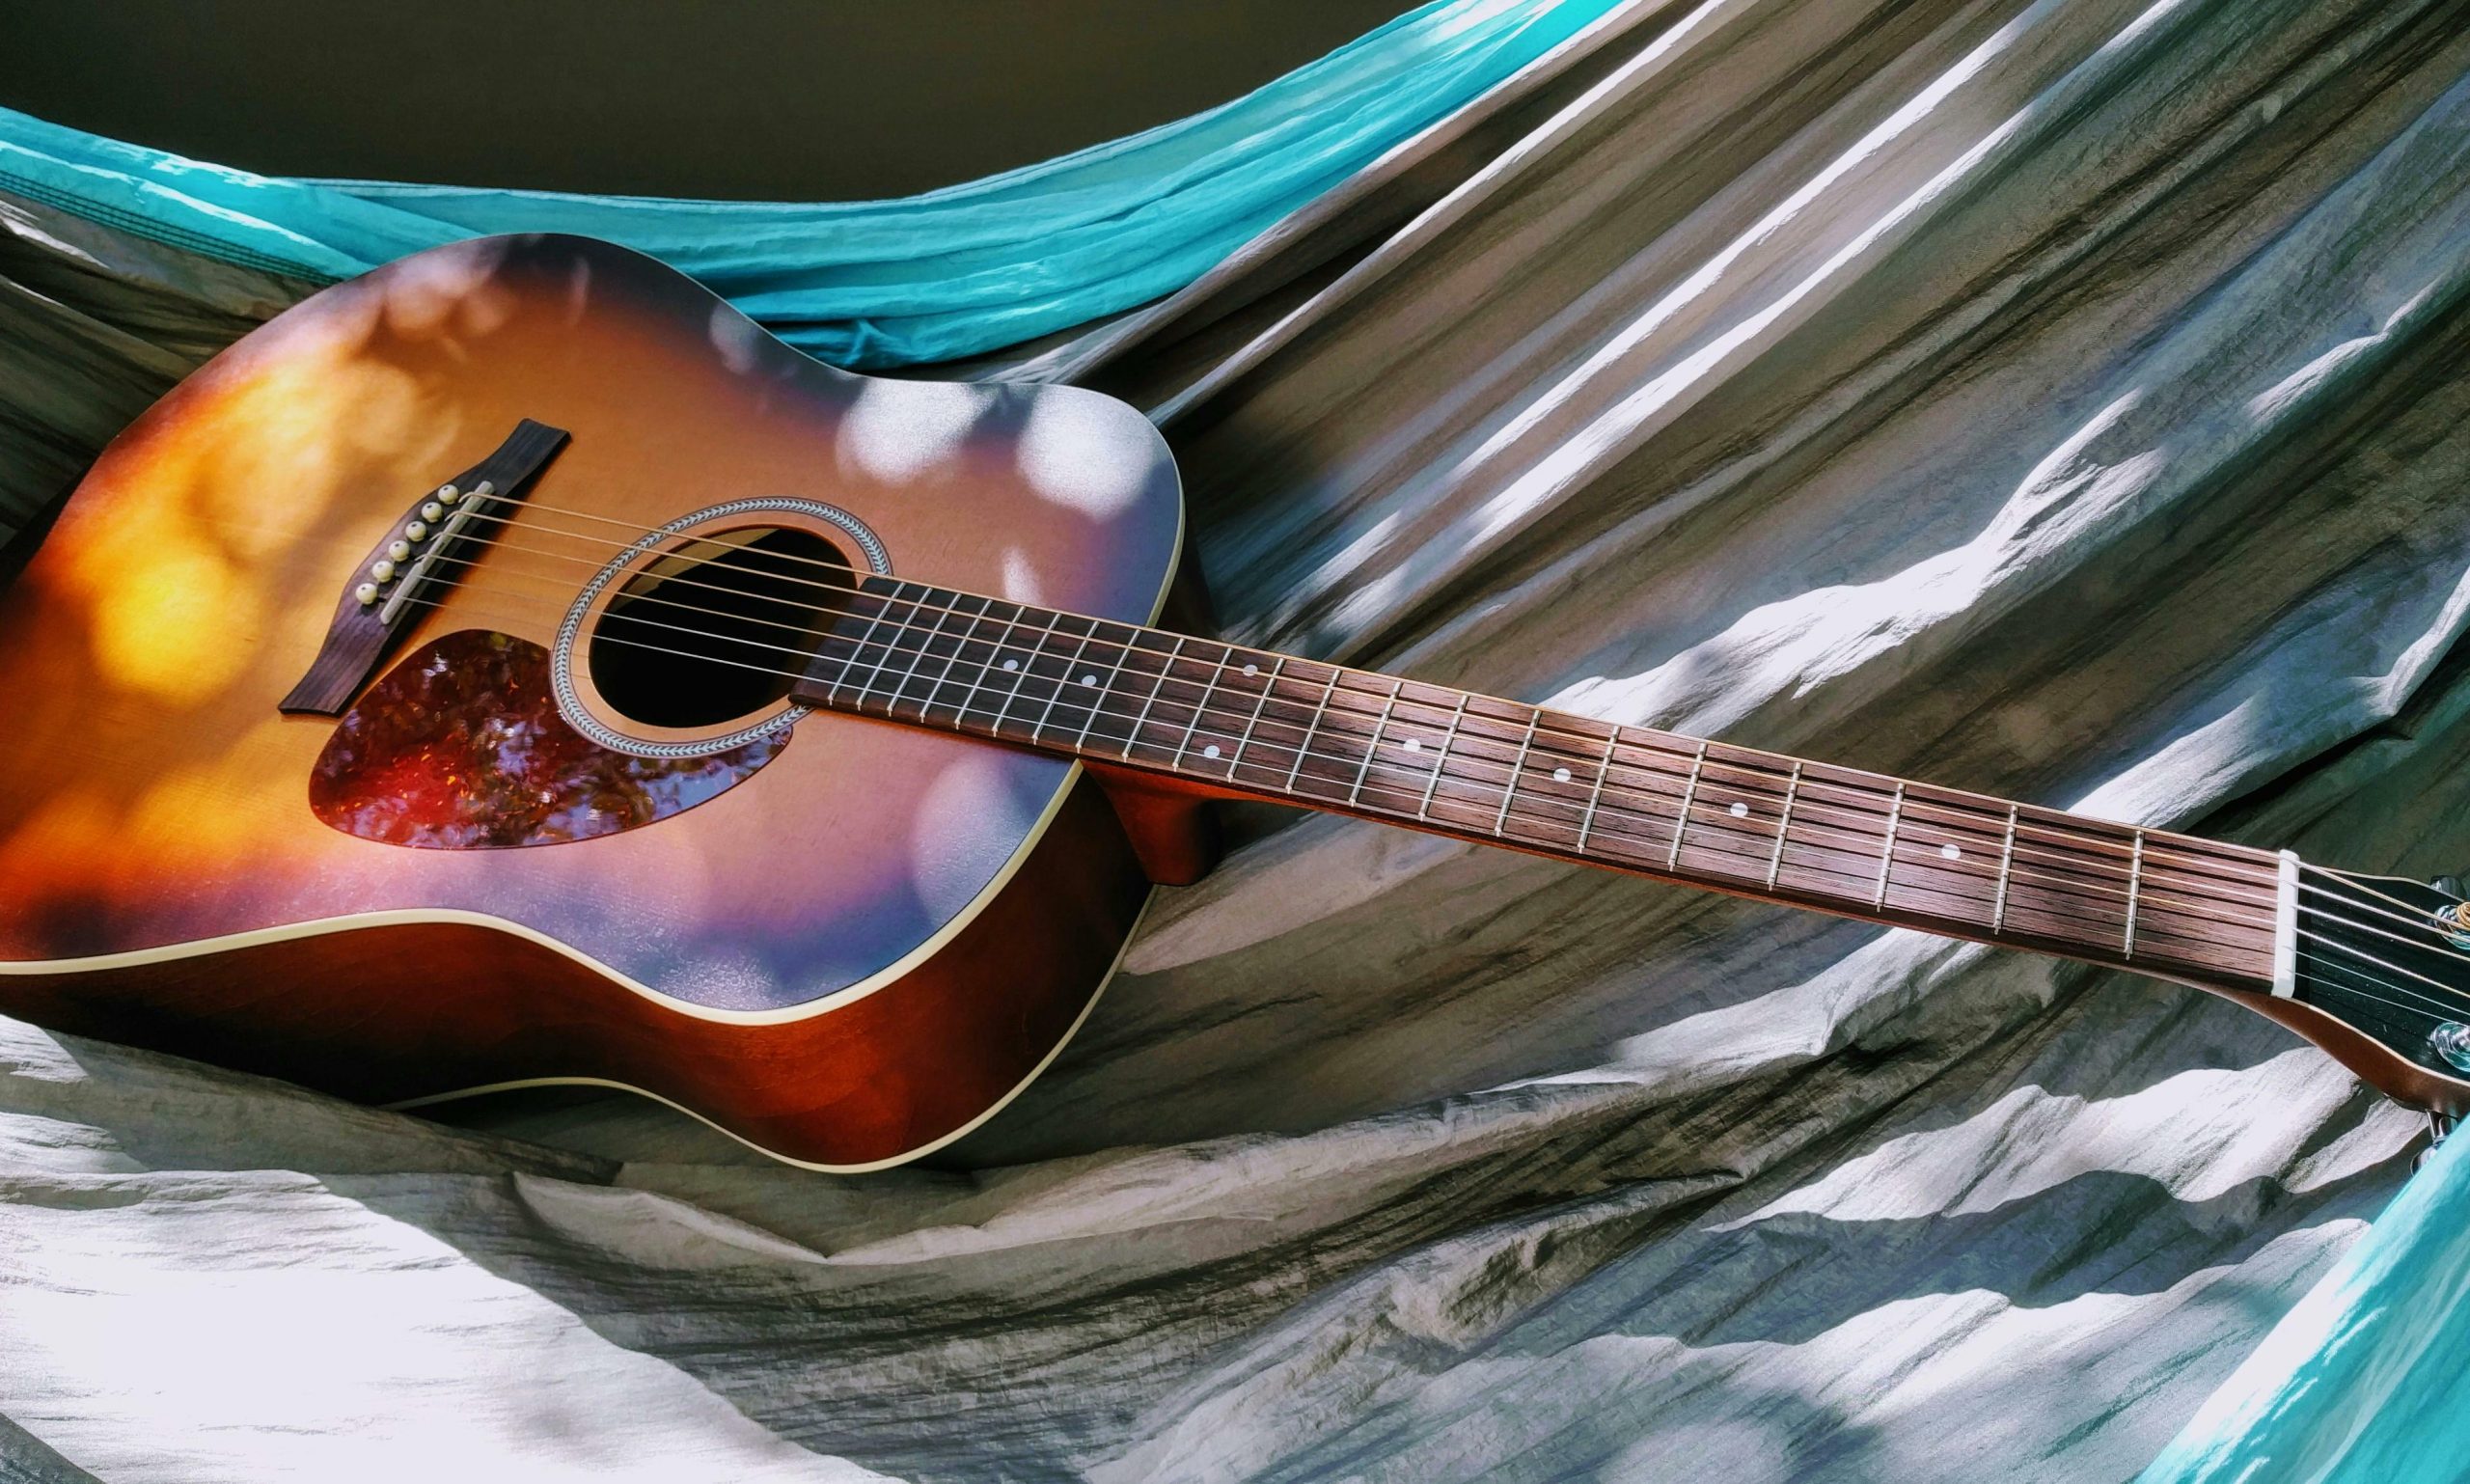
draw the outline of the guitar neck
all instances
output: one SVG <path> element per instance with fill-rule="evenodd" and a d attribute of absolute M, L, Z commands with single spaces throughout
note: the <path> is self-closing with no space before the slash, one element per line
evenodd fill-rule
<path fill-rule="evenodd" d="M 2285 868 L 2276 855 L 1785 756 L 1509 701 L 1452 688 L 886 578 L 866 578 L 833 625 L 792 695 L 806 704 L 946 729 L 1181 781 L 1217 791 L 1347 814 L 1720 892 L 2122 967 L 2219 988 L 2268 991 L 2275 985 Z"/>

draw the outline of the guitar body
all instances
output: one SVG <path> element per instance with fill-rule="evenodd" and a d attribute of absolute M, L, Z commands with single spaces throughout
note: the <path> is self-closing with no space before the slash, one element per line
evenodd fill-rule
<path fill-rule="evenodd" d="M 1128 623 L 1153 620 L 1175 580 L 1182 497 L 1164 443 L 1132 408 L 1077 388 L 959 387 L 854 377 L 799 355 L 692 282 L 646 258 L 583 238 L 493 238 L 436 249 L 310 298 L 229 349 L 143 416 L 99 458 L 0 606 L 0 1014 L 275 1075 L 366 1101 L 397 1104 L 543 1080 L 615 1084 L 666 1099 L 779 1156 L 829 1169 L 891 1165 L 959 1137 L 1027 1085 L 1086 1015 L 1157 876 L 1206 867 L 1190 806 L 1123 789 L 1121 812 L 1080 762 L 793 703 L 783 677 L 678 701 L 656 663 L 559 641 L 596 576 L 601 609 L 646 568 L 624 548 L 647 529 L 785 542 L 783 562 L 916 577 Z M 576 538 L 531 535 L 481 550 L 405 624 L 339 716 L 278 711 L 351 607 L 350 581 L 426 492 L 484 458 L 528 418 L 571 435 L 524 495 Z M 560 714 L 561 675 L 587 723 Z"/>
<path fill-rule="evenodd" d="M 804 358 L 681 275 L 623 249 L 570 237 L 501 237 L 433 249 L 305 301 L 213 360 L 114 441 L 0 600 L 0 1012 L 400 1106 L 541 1081 L 608 1084 L 662 1098 L 773 1154 L 822 1169 L 876 1168 L 936 1149 L 1002 1108 L 1062 1048 L 1110 975 L 1153 884 L 1193 881 L 1213 864 L 1204 803 L 1217 796 L 1293 804 L 1606 869 L 2142 973 L 2232 996 L 2319 1043 L 2390 1095 L 2449 1116 L 2470 1107 L 2470 903 L 2454 891 L 2328 870 L 2297 858 L 1196 638 L 1197 591 L 1178 585 L 1182 495 L 1163 440 L 1133 408 L 1086 390 L 864 379 Z"/>

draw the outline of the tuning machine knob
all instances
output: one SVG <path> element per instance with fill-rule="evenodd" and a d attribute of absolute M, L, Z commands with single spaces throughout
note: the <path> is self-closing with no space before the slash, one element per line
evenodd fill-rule
<path fill-rule="evenodd" d="M 2438 1024 L 2429 1034 L 2429 1048 L 2447 1063 L 2458 1070 L 2470 1071 L 2470 1025 L 2448 1020 Z"/>

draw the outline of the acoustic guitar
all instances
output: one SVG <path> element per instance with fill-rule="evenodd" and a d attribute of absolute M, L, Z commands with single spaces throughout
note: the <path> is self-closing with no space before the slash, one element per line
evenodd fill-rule
<path fill-rule="evenodd" d="M 0 605 L 0 1012 L 401 1107 L 534 1083 L 606 1084 L 661 1098 L 780 1158 L 832 1171 L 883 1168 L 938 1148 L 995 1113 L 1049 1063 L 1089 1012 L 1154 885 L 1191 883 L 1213 865 L 1211 800 L 1272 800 L 1740 895 L 2126 969 L 2229 996 L 2307 1036 L 2390 1096 L 2450 1115 L 2470 1100 L 2470 912 L 2453 893 L 2238 846 L 1524 704 L 1204 638 L 1169 452 L 1133 408 L 1084 389 L 862 378 L 813 362 L 655 261 L 595 241 L 548 235 L 441 246 L 311 297 L 215 357 L 120 435 L 62 507 Z"/>

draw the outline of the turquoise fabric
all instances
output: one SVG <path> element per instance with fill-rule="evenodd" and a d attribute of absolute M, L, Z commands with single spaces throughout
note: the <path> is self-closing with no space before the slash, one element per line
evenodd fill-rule
<path fill-rule="evenodd" d="M 2447 1140 L 2326 1278 L 2290 1313 L 2139 1478 L 2138 1484 L 2259 1484 L 2306 1479 L 2325 1484 L 2456 1484 L 2470 1473 L 2470 1133 Z"/>
<path fill-rule="evenodd" d="M 875 368 L 954 359 L 1021 342 L 1142 303 L 1185 286 L 1259 231 L 1508 76 L 1611 8 L 1615 0 L 1437 0 L 1231 103 L 1171 124 L 1023 169 L 901 200 L 847 204 L 716 202 L 264 177 L 124 144 L 0 109 L 0 190 L 234 262 L 325 282 L 441 242 L 476 234 L 535 231 L 577 233 L 627 243 L 692 273 L 789 342 L 841 366 Z"/>

